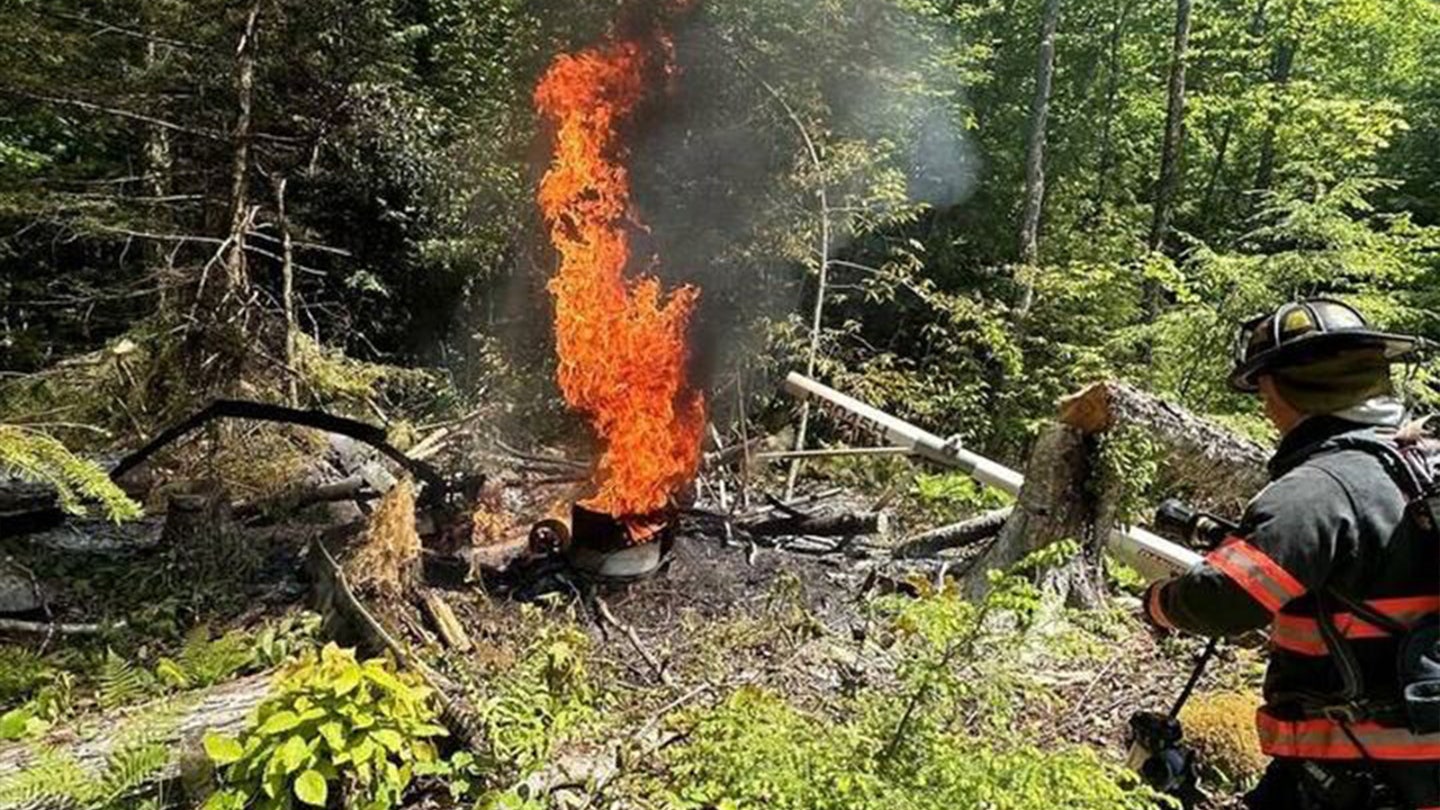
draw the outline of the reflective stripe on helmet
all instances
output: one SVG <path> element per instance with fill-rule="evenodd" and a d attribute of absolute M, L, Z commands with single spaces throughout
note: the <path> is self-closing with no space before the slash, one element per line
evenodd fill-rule
<path fill-rule="evenodd" d="M 1276 615 L 1271 632 L 1270 642 L 1276 648 L 1304 655 L 1321 656 L 1329 654 L 1317 618 L 1281 614 Z M 1407 627 L 1413 626 L 1426 617 L 1440 613 L 1440 594 L 1433 595 L 1376 599 L 1364 602 L 1369 608 Z M 1352 613 L 1334 613 L 1334 623 L 1341 636 L 1348 639 L 1373 639 L 1391 635 L 1386 629 L 1375 625 Z"/>
<path fill-rule="evenodd" d="M 1287 602 L 1304 594 L 1306 589 L 1303 585 L 1271 558 L 1254 546 L 1237 537 L 1231 537 L 1205 557 L 1208 563 L 1228 576 L 1265 608 L 1273 613 L 1278 611 Z"/>
<path fill-rule="evenodd" d="M 1322 718 L 1290 721 L 1274 718 L 1263 708 L 1257 713 L 1257 729 L 1262 751 L 1270 756 L 1315 759 L 1370 759 L 1400 761 L 1428 761 L 1440 759 L 1440 734 L 1416 734 L 1405 728 L 1383 726 L 1371 721 L 1349 723 L 1344 726 L 1337 720 Z M 1363 747 L 1363 751 L 1355 745 L 1357 740 Z"/>

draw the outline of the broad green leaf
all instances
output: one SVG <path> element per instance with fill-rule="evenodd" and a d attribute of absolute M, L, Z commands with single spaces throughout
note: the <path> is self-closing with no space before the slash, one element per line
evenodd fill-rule
<path fill-rule="evenodd" d="M 278 753 L 284 764 L 286 773 L 292 773 L 299 769 L 310 757 L 310 750 L 304 738 L 297 735 L 289 737 Z"/>
<path fill-rule="evenodd" d="M 338 696 L 342 696 L 346 695 L 352 691 L 359 685 L 361 678 L 360 671 L 354 667 L 349 667 L 340 673 L 332 682 L 332 691 Z"/>
<path fill-rule="evenodd" d="M 293 711 L 283 710 L 272 715 L 262 724 L 257 733 L 264 735 L 277 735 L 291 730 L 300 724 L 300 719 Z"/>
<path fill-rule="evenodd" d="M 204 736 L 202 742 L 204 749 L 211 760 L 217 765 L 223 766 L 236 762 L 244 756 L 244 750 L 239 741 L 231 737 L 213 732 L 207 732 Z"/>
<path fill-rule="evenodd" d="M 343 750 L 346 742 L 344 730 L 340 723 L 332 720 L 321 724 L 317 729 L 320 735 L 334 752 L 339 752 Z"/>
<path fill-rule="evenodd" d="M 317 807 L 324 807 L 328 797 L 328 787 L 326 781 L 320 773 L 314 770 L 306 770 L 297 777 L 293 784 L 293 790 L 297 799 L 306 804 Z"/>
<path fill-rule="evenodd" d="M 25 736 L 28 723 L 32 716 L 31 711 L 24 707 L 11 710 L 0 715 L 0 740 L 8 741 L 21 739 Z"/>
<path fill-rule="evenodd" d="M 404 739 L 400 733 L 393 729 L 379 729 L 370 734 L 375 740 L 386 748 L 393 752 L 399 752 L 404 746 Z"/>
<path fill-rule="evenodd" d="M 189 680 L 184 671 L 175 661 L 162 657 L 156 665 L 155 670 L 156 677 L 161 681 L 176 688 L 185 688 L 189 686 Z"/>

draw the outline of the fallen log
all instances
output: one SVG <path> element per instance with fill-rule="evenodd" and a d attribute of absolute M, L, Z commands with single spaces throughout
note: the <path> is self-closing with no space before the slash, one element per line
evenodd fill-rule
<path fill-rule="evenodd" d="M 1012 513 L 1011 506 L 990 511 L 964 521 L 935 528 L 914 536 L 895 549 L 893 556 L 898 559 L 913 559 L 935 555 L 944 550 L 964 547 L 995 536 L 1000 532 Z"/>
<path fill-rule="evenodd" d="M 161 698 L 128 711 L 121 716 L 108 715 L 91 736 L 73 727 L 56 728 L 37 740 L 0 746 L 0 780 L 35 764 L 40 751 L 51 749 L 65 753 L 87 774 L 96 779 L 102 777 L 115 756 L 136 740 L 137 732 L 149 742 L 165 746 L 170 752 L 165 765 L 145 779 L 151 785 L 171 781 L 180 775 L 184 762 L 205 761 L 201 740 L 207 730 L 236 736 L 244 730 L 258 705 L 269 695 L 273 674 L 267 672 L 248 676 L 198 692 Z M 43 799 L 12 806 L 18 810 L 47 806 Z"/>
<path fill-rule="evenodd" d="M 1236 434 L 1219 425 L 1125 383 L 1110 381 L 1096 383 L 1059 401 L 1059 421 L 1089 436 L 1127 428 L 1137 428 L 1162 451 L 1161 480 L 1167 488 L 1185 493 L 1199 505 L 1225 513 L 1238 514 L 1248 500 L 1268 482 L 1266 463 L 1271 451 L 1260 444 Z"/>
<path fill-rule="evenodd" d="M 216 419 L 233 418 L 303 426 L 349 437 L 372 447 L 427 485 L 421 499 L 427 504 L 440 502 L 451 489 L 446 480 L 432 465 L 410 457 L 389 443 L 386 430 L 378 426 L 316 410 L 302 410 L 273 404 L 238 400 L 217 400 L 191 416 L 165 430 L 141 448 L 121 458 L 109 472 L 110 480 L 117 482 L 160 450 Z M 0 538 L 35 532 L 55 527 L 65 522 L 66 514 L 52 503 L 25 510 L 0 510 Z"/>
<path fill-rule="evenodd" d="M 61 525 L 26 535 L 25 540 L 32 547 L 58 552 L 77 554 L 117 555 L 153 549 L 160 544 L 166 520 L 159 516 L 148 516 L 137 520 L 119 524 L 103 518 L 84 518 L 72 519 Z"/>
<path fill-rule="evenodd" d="M 809 515 L 797 513 L 747 524 L 739 524 L 736 528 L 755 536 L 801 535 L 822 536 L 849 536 L 867 534 L 885 534 L 888 530 L 888 515 L 883 512 L 843 512 L 829 515 Z"/>

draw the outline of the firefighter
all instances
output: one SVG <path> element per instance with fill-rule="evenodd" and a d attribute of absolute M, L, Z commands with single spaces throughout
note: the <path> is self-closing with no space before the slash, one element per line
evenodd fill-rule
<path fill-rule="evenodd" d="M 1415 542 L 1414 535 L 1399 531 L 1408 500 L 1379 453 L 1359 449 L 1345 438 L 1386 440 L 1405 418 L 1405 408 L 1395 395 L 1389 366 L 1414 354 L 1420 339 L 1371 330 L 1356 309 L 1336 301 L 1317 299 L 1288 304 L 1243 326 L 1229 383 L 1237 390 L 1260 395 L 1266 414 L 1282 437 L 1269 466 L 1271 483 L 1248 504 L 1239 531 L 1184 575 L 1152 586 L 1144 598 L 1147 617 L 1159 626 L 1209 636 L 1232 636 L 1264 628 L 1269 632 L 1270 657 L 1257 724 L 1261 747 L 1273 761 L 1245 803 L 1254 810 L 1440 809 L 1440 734 L 1413 733 L 1397 714 L 1397 638 L 1345 609 L 1377 610 L 1409 628 L 1440 613 L 1440 544 Z"/>

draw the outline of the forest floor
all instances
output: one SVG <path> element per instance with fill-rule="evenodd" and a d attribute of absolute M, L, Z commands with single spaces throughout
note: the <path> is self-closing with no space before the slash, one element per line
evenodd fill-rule
<path fill-rule="evenodd" d="M 1082 612 L 1061 608 L 1030 587 L 1019 606 L 987 614 L 960 600 L 947 578 L 887 566 L 891 536 L 819 544 L 748 536 L 722 518 L 736 501 L 715 502 L 710 485 L 678 521 L 669 559 L 657 574 L 629 584 L 595 584 L 573 575 L 537 575 L 530 581 L 478 571 L 430 579 L 423 587 L 450 605 L 474 647 L 462 652 L 448 647 L 413 591 L 365 599 L 381 623 L 479 715 L 489 764 L 475 767 L 473 795 L 422 777 L 408 804 L 448 807 L 454 794 L 502 797 L 516 807 L 706 806 L 714 796 L 747 789 L 696 763 L 695 758 L 717 759 L 710 735 L 720 733 L 731 760 L 713 765 L 752 773 L 773 792 L 789 790 L 764 758 L 766 725 L 781 734 L 800 717 L 841 734 L 830 746 L 864 736 L 891 755 L 919 702 L 933 715 L 924 721 L 955 740 L 1000 741 L 1062 758 L 1086 750 L 1107 768 L 1124 761 L 1127 717 L 1139 709 L 1164 710 L 1179 691 L 1200 641 L 1156 637 L 1136 617 L 1136 600 L 1118 584 L 1107 608 Z M 368 505 L 343 503 L 242 520 L 230 510 L 204 507 L 189 521 L 140 523 L 98 546 L 83 522 L 42 536 L 14 554 L 47 596 L 44 621 L 102 623 L 98 636 L 29 638 L 9 648 L 0 676 L 0 696 L 13 721 L 0 750 L 0 806 L 17 795 L 17 775 L 36 768 L 38 752 L 112 734 L 118 716 L 144 716 L 157 704 L 182 712 L 224 684 L 254 678 L 329 638 L 366 641 L 309 609 L 327 610 L 310 561 L 317 538 L 343 558 L 362 540 Z M 822 465 L 803 480 L 816 515 L 888 502 L 910 532 L 978 510 L 976 492 L 949 479 L 919 477 L 896 493 L 893 462 Z M 489 518 L 501 511 L 508 543 L 573 496 L 573 482 L 493 466 Z M 1254 651 L 1230 647 L 1204 677 L 1198 702 L 1253 691 L 1260 664 Z M 747 716 L 746 699 L 757 694 L 776 696 L 794 717 Z M 1219 759 L 1233 765 L 1223 746 L 1250 721 L 1227 711 L 1218 720 Z M 1218 808 L 1232 796 L 1235 767 L 1209 773 Z M 184 771 L 186 740 L 176 740 L 159 772 Z M 751 481 L 757 494 L 778 481 Z M 89 767 L 115 769 L 112 756 Z M 968 654 L 951 658 L 962 640 Z"/>

